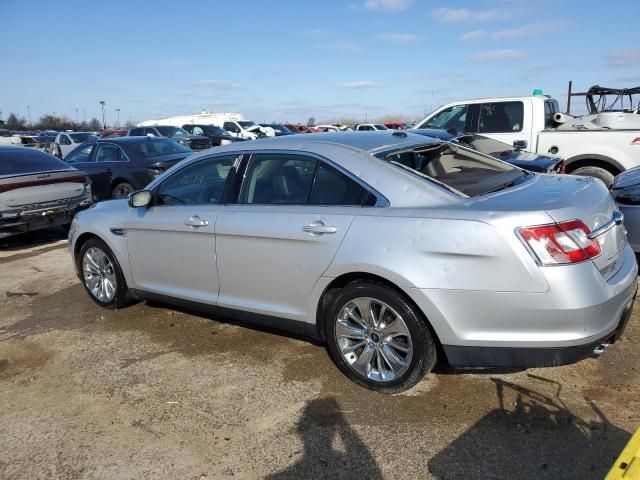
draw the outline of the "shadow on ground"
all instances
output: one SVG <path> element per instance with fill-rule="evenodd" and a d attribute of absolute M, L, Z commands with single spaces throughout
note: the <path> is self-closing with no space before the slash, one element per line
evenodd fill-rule
<path fill-rule="evenodd" d="M 55 228 L 44 229 L 11 236 L 10 237 L 0 238 L 0 251 L 4 251 L 8 252 L 21 250 L 25 248 L 29 248 L 51 244 L 63 240 L 67 240 L 68 230 L 63 227 L 53 227 Z"/>
<path fill-rule="evenodd" d="M 428 461 L 428 471 L 438 479 L 516 479 L 603 479 L 630 437 L 629 433 L 611 424 L 594 403 L 585 398 L 593 419 L 585 420 L 570 412 L 560 396 L 561 385 L 553 381 L 533 375 L 527 375 L 531 380 L 557 388 L 555 394 L 549 395 L 496 378 L 492 379 L 496 386 L 499 407 L 489 412 L 458 438 Z"/>
<path fill-rule="evenodd" d="M 318 479 L 330 478 L 334 479 L 345 478 L 378 479 L 382 478 L 381 472 L 372 455 L 359 437 L 352 429 L 344 417 L 336 400 L 332 398 L 320 398 L 308 402 L 297 425 L 297 431 L 304 443 L 302 459 L 284 471 L 265 477 L 270 480 L 280 480 L 309 478 Z"/>

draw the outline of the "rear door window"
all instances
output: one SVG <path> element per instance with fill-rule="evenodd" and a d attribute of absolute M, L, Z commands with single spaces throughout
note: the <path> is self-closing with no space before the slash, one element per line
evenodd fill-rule
<path fill-rule="evenodd" d="M 252 156 L 248 167 L 240 194 L 239 203 L 248 204 L 266 204 L 299 205 L 308 203 L 318 160 L 314 158 L 298 155 L 257 154 Z"/>
<path fill-rule="evenodd" d="M 123 156 L 120 148 L 114 145 L 100 145 L 96 155 L 96 162 L 117 162 L 127 160 Z"/>
<path fill-rule="evenodd" d="M 512 102 L 505 102 L 483 103 L 480 110 L 479 129 L 479 133 L 509 133 L 522 131 L 523 126 L 524 110 L 523 102 L 518 101 Z"/>

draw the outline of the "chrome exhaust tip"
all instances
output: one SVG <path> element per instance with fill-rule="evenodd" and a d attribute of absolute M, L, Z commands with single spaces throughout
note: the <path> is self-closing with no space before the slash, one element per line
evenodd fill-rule
<path fill-rule="evenodd" d="M 592 353 L 593 356 L 595 357 L 599 357 L 606 349 L 609 345 L 609 343 L 602 343 L 597 346 L 594 349 Z"/>

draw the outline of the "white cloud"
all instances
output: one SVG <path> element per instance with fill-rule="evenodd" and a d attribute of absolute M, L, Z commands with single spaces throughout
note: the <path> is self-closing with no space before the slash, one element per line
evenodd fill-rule
<path fill-rule="evenodd" d="M 388 43 L 403 44 L 420 42 L 423 38 L 421 36 L 409 33 L 396 33 L 387 32 L 378 34 L 376 38 L 380 41 Z"/>
<path fill-rule="evenodd" d="M 473 55 L 473 59 L 479 61 L 495 61 L 509 59 L 515 59 L 524 57 L 526 55 L 523 51 L 511 49 L 502 49 L 504 50 L 499 50 L 480 52 Z"/>
<path fill-rule="evenodd" d="M 635 66 L 640 65 L 640 49 L 636 48 L 626 49 L 618 50 L 610 52 L 607 56 L 607 62 L 609 66 L 616 67 L 622 67 Z"/>
<path fill-rule="evenodd" d="M 499 39 L 504 39 L 517 38 L 540 35 L 547 33 L 559 31 L 567 27 L 569 22 L 561 21 L 547 21 L 545 22 L 539 22 L 527 24 L 517 28 L 497 31 L 492 34 L 492 38 Z"/>
<path fill-rule="evenodd" d="M 474 11 L 466 9 L 439 8 L 432 12 L 432 16 L 436 19 L 444 23 L 456 23 L 468 21 L 483 22 L 508 19 L 511 15 L 507 10 L 495 9 Z"/>
<path fill-rule="evenodd" d="M 378 83 L 371 81 L 353 81 L 351 82 L 347 82 L 340 85 L 341 88 L 352 89 L 364 89 L 375 88 L 380 87 Z"/>
<path fill-rule="evenodd" d="M 480 29 L 479 30 L 475 30 L 464 33 L 460 38 L 461 40 L 468 41 L 480 39 L 485 37 L 487 34 L 486 30 Z"/>
<path fill-rule="evenodd" d="M 340 52 L 355 53 L 362 52 L 363 50 L 362 46 L 358 43 L 345 41 L 336 41 L 324 46 L 324 48 Z"/>
<path fill-rule="evenodd" d="M 364 8 L 368 10 L 402 11 L 408 8 L 412 2 L 412 0 L 366 0 L 364 4 Z"/>
<path fill-rule="evenodd" d="M 222 89 L 226 89 L 228 90 L 241 88 L 240 84 L 236 83 L 217 80 L 210 80 L 206 79 L 204 80 L 199 80 L 195 82 L 195 85 L 200 86 L 208 86 L 217 88 Z"/>

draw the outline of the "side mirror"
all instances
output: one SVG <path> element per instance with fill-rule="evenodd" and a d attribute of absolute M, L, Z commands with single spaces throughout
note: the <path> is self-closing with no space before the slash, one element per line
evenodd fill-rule
<path fill-rule="evenodd" d="M 129 194 L 128 198 L 128 202 L 129 206 L 133 208 L 148 207 L 151 203 L 152 199 L 152 195 L 150 191 L 146 190 L 142 190 Z"/>

